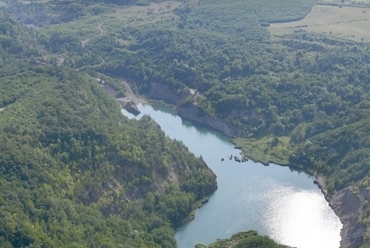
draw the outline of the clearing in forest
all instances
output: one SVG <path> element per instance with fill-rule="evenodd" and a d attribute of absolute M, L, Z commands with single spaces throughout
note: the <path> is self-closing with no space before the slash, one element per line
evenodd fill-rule
<path fill-rule="evenodd" d="M 182 5 L 182 3 L 178 1 L 167 1 L 160 3 L 151 3 L 147 6 L 132 6 L 128 8 L 124 8 L 120 9 L 112 15 L 117 18 L 125 22 L 125 24 L 137 25 L 157 22 L 161 20 L 171 19 L 177 17 L 173 13 L 174 9 Z"/>
<path fill-rule="evenodd" d="M 353 40 L 355 41 L 370 42 L 370 9 L 364 8 L 343 6 L 341 8 L 337 6 L 315 5 L 312 10 L 304 19 L 295 22 L 271 24 L 268 30 L 274 35 L 280 35 L 293 32 L 297 30 L 302 29 L 312 32 L 330 35 L 337 38 Z"/>

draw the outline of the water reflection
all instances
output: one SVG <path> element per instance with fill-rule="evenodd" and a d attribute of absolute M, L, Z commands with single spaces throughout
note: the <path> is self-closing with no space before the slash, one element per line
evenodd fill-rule
<path fill-rule="evenodd" d="M 313 178 L 305 174 L 287 167 L 283 167 L 272 164 L 267 167 L 252 161 L 244 163 L 238 163 L 228 158 L 230 155 L 239 156 L 240 151 L 235 149 L 232 143 L 223 135 L 205 128 L 195 126 L 188 122 L 183 122 L 178 116 L 164 112 L 157 106 L 155 110 L 149 106 L 139 105 L 142 114 L 149 114 L 161 127 L 169 137 L 180 140 L 197 156 L 201 155 L 210 167 L 217 175 L 219 188 L 210 198 L 209 202 L 197 211 L 195 219 L 177 230 L 176 239 L 180 248 L 193 248 L 198 243 L 208 244 L 220 238 L 227 238 L 238 232 L 253 229 L 264 235 L 268 235 L 282 244 L 303 248 L 307 247 L 324 248 L 339 248 L 341 223 L 330 208 L 318 188 L 313 183 Z M 226 158 L 222 163 L 221 158 Z"/>
<path fill-rule="evenodd" d="M 298 190 L 291 187 L 285 187 L 280 185 L 275 187 L 272 191 L 265 195 L 269 200 L 268 213 L 265 217 L 265 224 L 268 228 L 268 233 L 272 238 L 281 243 L 296 247 L 306 248 L 319 247 L 335 248 L 339 247 L 338 232 L 341 228 L 341 224 L 328 206 L 322 195 L 313 190 Z M 327 228 L 331 226 L 333 228 Z"/>

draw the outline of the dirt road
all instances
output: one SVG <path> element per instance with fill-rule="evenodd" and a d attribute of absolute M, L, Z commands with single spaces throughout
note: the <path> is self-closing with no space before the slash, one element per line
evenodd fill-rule
<path fill-rule="evenodd" d="M 135 104 L 146 103 L 147 101 L 146 99 L 142 97 L 135 94 L 132 90 L 130 85 L 127 81 L 123 80 L 121 80 L 121 81 L 124 86 L 126 90 L 125 95 L 126 93 L 126 98 L 128 98 L 134 102 Z"/>

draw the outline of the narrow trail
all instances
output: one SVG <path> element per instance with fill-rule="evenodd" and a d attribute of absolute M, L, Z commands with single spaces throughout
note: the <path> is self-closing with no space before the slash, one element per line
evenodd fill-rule
<path fill-rule="evenodd" d="M 105 32 L 104 31 L 102 27 L 102 23 L 101 23 L 96 27 L 98 28 L 100 33 L 98 34 L 101 35 Z"/>
<path fill-rule="evenodd" d="M 89 38 L 86 39 L 82 41 L 81 40 L 82 47 L 85 47 L 86 43 L 91 39 Z"/>
<path fill-rule="evenodd" d="M 126 93 L 126 99 L 128 99 L 132 100 L 135 104 L 146 103 L 147 101 L 146 99 L 142 97 L 137 95 L 133 92 L 131 87 L 129 83 L 127 81 L 123 80 L 121 80 L 121 81 L 124 86 L 126 90 L 125 95 Z"/>
<path fill-rule="evenodd" d="M 99 25 L 95 27 L 99 30 L 99 32 L 98 36 L 101 36 L 104 32 L 104 31 L 102 27 L 102 23 L 99 23 Z M 86 47 L 85 46 L 90 40 L 90 38 L 86 38 L 86 39 L 81 41 L 82 47 Z"/>

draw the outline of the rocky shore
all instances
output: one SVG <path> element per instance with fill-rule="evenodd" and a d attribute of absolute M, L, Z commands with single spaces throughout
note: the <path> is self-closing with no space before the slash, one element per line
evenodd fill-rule
<path fill-rule="evenodd" d="M 340 219 L 343 225 L 341 232 L 341 236 L 342 238 L 341 243 L 341 247 L 360 247 L 364 242 L 363 236 L 366 231 L 364 227 L 361 222 L 360 212 L 362 207 L 362 203 L 365 195 L 359 194 L 355 194 L 353 187 L 347 187 L 335 193 L 331 198 L 329 204 L 336 214 Z"/>
<path fill-rule="evenodd" d="M 115 89 L 109 85 L 105 84 L 103 80 L 97 80 L 99 81 L 101 86 L 112 96 L 120 103 L 121 107 L 130 113 L 136 116 L 140 114 L 141 113 L 137 106 L 140 103 L 145 103 L 146 101 L 147 100 L 134 94 L 129 83 L 124 80 L 120 80 L 122 84 L 126 90 L 125 93 L 125 97 L 117 97 L 117 93 Z"/>
<path fill-rule="evenodd" d="M 320 189 L 329 205 L 334 211 L 339 218 L 342 224 L 341 235 L 341 247 L 351 248 L 354 247 L 360 247 L 364 242 L 363 236 L 366 231 L 364 227 L 361 223 L 361 217 L 360 219 L 362 205 L 365 198 L 370 196 L 370 188 L 364 191 L 360 194 L 356 194 L 354 188 L 350 187 L 345 188 L 337 192 L 331 197 L 328 196 L 324 177 L 320 176 L 316 176 L 314 183 L 317 184 L 319 189 Z"/>
<path fill-rule="evenodd" d="M 136 116 L 140 114 L 141 113 L 137 106 L 133 100 L 129 98 L 126 98 L 122 99 L 117 99 L 117 100 L 121 105 L 121 107 L 130 113 Z"/>
<path fill-rule="evenodd" d="M 176 109 L 179 116 L 184 119 L 189 120 L 196 123 L 210 127 L 223 133 L 230 137 L 235 136 L 242 137 L 246 137 L 246 136 L 242 129 L 236 127 L 231 125 L 222 119 L 210 116 L 204 113 L 200 108 L 193 104 L 188 104 L 184 105 L 178 105 Z"/>
<path fill-rule="evenodd" d="M 339 217 L 343 225 L 341 232 L 341 247 L 351 248 L 360 247 L 364 242 L 363 236 L 366 231 L 361 222 L 361 211 L 364 200 L 370 196 L 370 188 L 366 189 L 359 193 L 355 193 L 353 188 L 349 187 L 336 192 L 333 196 L 329 197 L 326 190 L 325 177 L 317 176 L 315 182 L 321 190 L 325 198 L 338 217 Z M 181 104 L 181 97 L 178 96 L 167 87 L 161 84 L 152 83 L 152 88 L 148 95 L 152 98 L 158 100 L 162 100 L 170 103 L 176 105 L 177 112 L 180 117 L 205 126 L 210 127 L 223 133 L 230 137 L 236 136 L 241 137 L 248 137 L 240 128 L 231 125 L 224 120 L 223 119 L 207 115 L 198 107 L 194 103 Z M 130 87 L 129 86 L 126 82 L 126 87 Z"/>
<path fill-rule="evenodd" d="M 355 194 L 352 189 L 348 187 L 337 192 L 331 197 L 328 196 L 325 183 L 325 178 L 319 176 L 315 182 L 318 186 L 331 207 L 339 218 L 343 226 L 341 230 L 341 247 L 352 248 L 360 247 L 364 242 L 363 235 L 365 234 L 366 230 L 361 222 L 361 211 L 364 200 L 370 196 L 370 188 L 360 194 Z M 193 104 L 186 105 L 181 105 L 177 107 L 178 114 L 183 118 L 218 130 L 231 137 L 234 136 L 243 137 L 247 136 L 239 129 L 227 124 L 224 120 L 206 115 L 198 107 Z"/>

